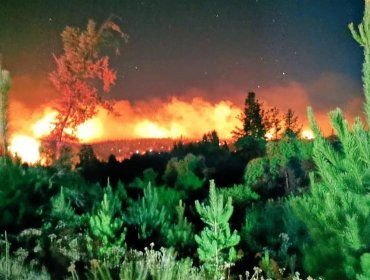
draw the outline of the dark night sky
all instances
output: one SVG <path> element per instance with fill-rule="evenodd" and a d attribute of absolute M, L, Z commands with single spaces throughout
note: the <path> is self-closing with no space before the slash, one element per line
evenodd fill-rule
<path fill-rule="evenodd" d="M 353 101 L 361 98 L 361 75 L 362 51 L 352 39 L 346 25 L 352 21 L 358 24 L 362 18 L 363 0 L 161 0 L 94 0 L 0 0 L 0 51 L 3 55 L 3 65 L 12 72 L 16 89 L 22 88 L 21 81 L 31 80 L 28 90 L 15 90 L 15 98 L 31 104 L 39 97 L 43 101 L 55 95 L 39 94 L 31 91 L 34 85 L 34 91 L 41 87 L 34 84 L 47 83 L 47 74 L 53 67 L 51 53 L 59 54 L 61 50 L 60 33 L 66 25 L 84 27 L 90 17 L 100 23 L 112 13 L 122 18 L 120 25 L 130 37 L 129 42 L 121 47 L 121 55 L 113 58 L 113 66 L 118 72 L 118 81 L 112 97 L 134 101 L 160 98 L 164 99 L 172 95 L 188 97 L 198 94 L 210 101 L 229 99 L 241 105 L 246 92 L 253 90 L 269 103 L 286 103 L 292 107 L 303 98 L 303 106 L 312 105 L 319 111 L 326 111 L 336 106 L 340 106 L 349 110 L 358 110 L 358 103 Z"/>

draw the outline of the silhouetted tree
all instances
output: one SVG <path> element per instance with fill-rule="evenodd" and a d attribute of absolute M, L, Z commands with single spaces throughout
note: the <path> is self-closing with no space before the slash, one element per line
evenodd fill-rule
<path fill-rule="evenodd" d="M 97 161 L 97 159 L 92 146 L 90 145 L 82 145 L 82 146 L 79 153 L 79 160 L 81 165 L 83 165 L 91 163 Z"/>
<path fill-rule="evenodd" d="M 282 118 L 279 111 L 276 107 L 274 107 L 265 112 L 264 117 L 264 123 L 266 132 L 270 132 L 272 135 L 272 139 L 277 140 L 282 129 Z"/>
<path fill-rule="evenodd" d="M 294 137 L 298 136 L 301 131 L 302 127 L 302 126 L 299 122 L 298 117 L 297 117 L 292 109 L 288 109 L 288 110 L 284 117 L 284 135 L 290 137 Z"/>
<path fill-rule="evenodd" d="M 262 104 L 257 100 L 254 92 L 249 92 L 245 102 L 244 110 L 242 115 L 240 118 L 243 124 L 243 128 L 238 128 L 234 131 L 234 135 L 237 139 L 235 145 L 238 151 L 242 153 L 246 158 L 250 159 L 264 155 L 265 149 L 265 138 L 266 131 L 264 121 L 264 112 L 262 108 Z"/>
<path fill-rule="evenodd" d="M 242 115 L 240 118 L 243 124 L 243 127 L 238 129 L 234 131 L 234 135 L 239 138 L 247 136 L 258 139 L 263 139 L 266 133 L 263 118 L 263 112 L 262 105 L 256 97 L 255 92 L 249 92 L 247 97 L 245 100 L 244 110 Z"/>
<path fill-rule="evenodd" d="M 218 147 L 220 143 L 220 140 L 216 131 L 214 130 L 212 131 L 207 133 L 203 135 L 202 142 L 208 144 L 212 144 L 210 145 L 216 146 Z"/>
<path fill-rule="evenodd" d="M 98 178 L 105 173 L 102 172 L 103 167 L 102 165 L 96 157 L 92 146 L 90 145 L 83 145 L 80 150 L 79 155 L 78 153 L 79 161 L 79 162 L 77 166 L 79 169 L 82 176 L 87 180 L 97 182 L 95 181 L 100 181 L 105 184 L 107 182 L 107 178 Z"/>

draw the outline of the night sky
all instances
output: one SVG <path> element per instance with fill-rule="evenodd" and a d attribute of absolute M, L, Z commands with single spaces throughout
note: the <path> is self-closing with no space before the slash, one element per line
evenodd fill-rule
<path fill-rule="evenodd" d="M 118 72 L 117 84 L 111 93 L 114 98 L 134 102 L 153 99 L 167 100 L 171 95 L 186 99 L 199 96 L 211 102 L 227 99 L 240 107 L 248 91 L 253 91 L 269 105 L 275 105 L 283 109 L 291 107 L 302 115 L 306 106 L 311 105 L 319 112 L 325 112 L 339 105 L 351 114 L 360 114 L 362 93 L 361 80 L 362 50 L 351 37 L 346 25 L 352 21 L 357 24 L 362 20 L 363 0 L 176 0 L 146 0 L 142 1 L 112 0 L 0 0 L 0 52 L 3 56 L 3 67 L 10 70 L 14 81 L 13 98 L 32 107 L 57 96 L 50 88 L 46 74 L 53 69 L 52 53 L 61 54 L 60 34 L 66 25 L 84 27 L 90 18 L 102 23 L 112 13 L 122 19 L 117 22 L 130 37 L 128 43 L 121 43 L 121 56 L 112 56 L 112 65 Z"/>

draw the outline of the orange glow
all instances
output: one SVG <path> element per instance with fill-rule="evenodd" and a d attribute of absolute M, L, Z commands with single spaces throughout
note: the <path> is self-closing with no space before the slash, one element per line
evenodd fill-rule
<path fill-rule="evenodd" d="M 103 125 L 100 119 L 96 118 L 92 118 L 94 119 L 89 120 L 77 127 L 76 134 L 77 137 L 81 143 L 86 143 L 94 141 L 100 139 L 103 135 Z"/>
<path fill-rule="evenodd" d="M 309 140 L 314 139 L 314 135 L 312 131 L 310 130 L 303 130 L 302 133 L 302 137 L 303 139 L 307 139 Z"/>
<path fill-rule="evenodd" d="M 9 149 L 10 153 L 21 158 L 22 161 L 27 163 L 34 164 L 38 161 L 40 160 L 40 155 L 39 150 L 40 146 L 40 142 L 34 138 L 26 135 L 15 135 L 11 140 L 11 145 L 10 143 Z"/>
<path fill-rule="evenodd" d="M 268 132 L 265 134 L 265 138 L 268 140 L 272 140 L 274 136 L 272 132 Z"/>
<path fill-rule="evenodd" d="M 30 124 L 30 132 L 25 130 L 24 134 L 15 134 L 11 137 L 9 149 L 12 154 L 21 158 L 22 161 L 30 164 L 34 164 L 40 160 L 40 154 L 39 150 L 40 146 L 40 139 L 48 135 L 53 130 L 54 126 L 53 122 L 54 122 L 57 115 L 56 111 L 49 108 L 46 108 L 39 119 Z M 77 127 L 76 134 L 79 142 L 84 143 L 94 141 L 103 135 L 103 124 L 98 118 L 94 118 Z M 67 132 L 70 132 L 70 129 L 66 129 Z"/>
<path fill-rule="evenodd" d="M 76 131 L 76 135 L 79 141 L 83 143 L 93 141 L 97 139 L 102 136 L 103 132 L 103 125 L 99 119 L 94 118 L 84 123 L 77 127 Z M 51 132 L 54 127 L 53 123 L 55 120 L 58 112 L 51 110 L 46 110 L 44 116 L 39 120 L 32 125 L 32 130 L 34 137 L 39 138 L 46 136 Z M 71 129 L 66 128 L 66 132 L 69 133 L 71 132 Z"/>
<path fill-rule="evenodd" d="M 158 100 L 144 101 L 133 104 L 123 100 L 116 102 L 113 109 L 120 114 L 111 114 L 103 109 L 99 109 L 97 116 L 76 128 L 76 137 L 80 143 L 89 143 L 125 139 L 152 138 L 172 138 L 176 139 L 182 137 L 189 139 L 201 139 L 204 133 L 216 130 L 220 139 L 230 139 L 236 127 L 241 127 L 241 122 L 238 118 L 242 111 L 239 107 L 234 106 L 232 102 L 226 100 L 213 103 L 199 97 L 188 100 L 183 100 L 173 97 L 166 101 Z M 36 162 L 35 158 L 39 158 L 38 148 L 40 140 L 52 131 L 57 113 L 50 105 L 42 107 L 34 112 L 22 105 L 13 103 L 15 113 L 11 118 L 13 122 L 13 133 L 10 138 L 11 150 L 13 154 L 17 153 L 25 162 Z M 311 130 L 305 129 L 301 134 L 302 139 L 313 139 L 314 135 Z M 274 140 L 276 136 L 273 129 L 267 132 L 265 136 L 267 140 Z M 34 155 L 29 157 L 28 153 Z"/>
<path fill-rule="evenodd" d="M 120 115 L 110 113 L 99 108 L 97 116 L 76 128 L 76 137 L 80 143 L 88 143 L 111 140 L 143 138 L 175 138 L 201 139 L 203 134 L 215 129 L 221 139 L 228 139 L 232 137 L 232 131 L 241 124 L 237 117 L 241 112 L 240 108 L 234 107 L 230 101 L 223 101 L 212 103 L 200 98 L 196 98 L 186 101 L 173 97 L 166 102 L 159 100 L 153 100 L 149 102 L 141 102 L 133 105 L 127 101 L 118 101 L 113 108 Z M 41 138 L 45 137 L 53 130 L 57 112 L 50 106 L 45 106 L 33 112 L 15 103 L 15 113 L 12 117 L 15 121 L 14 131 L 13 135 L 23 134 L 24 138 L 11 137 L 11 145 L 13 149 L 24 161 L 35 162 L 35 158 L 31 161 L 25 152 L 20 152 L 20 147 L 32 146 L 32 150 L 37 150 L 35 143 L 39 143 Z M 39 157 L 39 152 L 33 151 L 34 158 Z M 67 133 L 71 133 L 70 129 L 66 129 Z M 29 144 L 32 138 L 34 144 Z M 22 116 L 18 112 L 23 112 Z"/>
<path fill-rule="evenodd" d="M 181 137 L 181 129 L 175 124 L 174 123 L 170 129 L 168 129 L 164 128 L 157 124 L 153 122 L 148 120 L 144 120 L 136 125 L 135 130 L 135 132 L 138 137 L 145 138 L 177 138 Z"/>
<path fill-rule="evenodd" d="M 55 111 L 46 110 L 46 111 L 43 117 L 31 126 L 32 128 L 33 136 L 37 138 L 40 138 L 46 136 L 51 132 L 54 127 L 53 123 L 57 115 L 57 112 Z"/>

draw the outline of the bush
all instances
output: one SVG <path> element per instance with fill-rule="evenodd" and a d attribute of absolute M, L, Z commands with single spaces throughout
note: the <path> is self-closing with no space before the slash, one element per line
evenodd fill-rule
<path fill-rule="evenodd" d="M 169 186 L 173 186 L 179 190 L 189 191 L 193 191 L 198 189 L 203 186 L 206 179 L 204 173 L 205 169 L 204 158 L 200 156 L 195 156 L 189 153 L 183 160 L 179 160 L 176 158 L 172 158 L 167 164 L 165 172 L 163 176 L 165 183 Z"/>
<path fill-rule="evenodd" d="M 45 206 L 49 200 L 52 192 L 51 192 L 48 172 L 44 169 L 40 167 L 31 167 L 23 166 L 17 161 L 6 160 L 6 161 L 0 160 L 0 231 L 6 230 L 12 232 L 19 231 L 28 226 L 41 226 L 40 214 L 45 210 Z"/>

